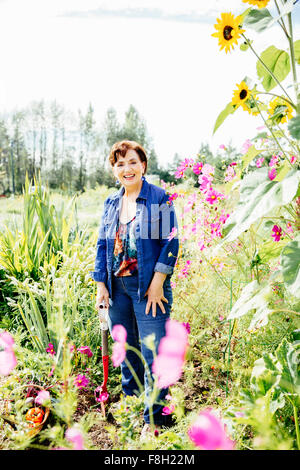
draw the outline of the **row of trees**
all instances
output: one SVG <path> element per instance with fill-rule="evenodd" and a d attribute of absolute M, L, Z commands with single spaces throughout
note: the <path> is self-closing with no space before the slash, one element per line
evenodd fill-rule
<path fill-rule="evenodd" d="M 85 113 L 80 110 L 75 114 L 67 110 L 55 101 L 48 103 L 41 101 L 31 103 L 30 107 L 6 115 L 2 115 L 0 119 L 0 194 L 21 193 L 24 185 L 26 171 L 31 179 L 40 173 L 43 180 L 52 188 L 70 192 L 83 191 L 87 188 L 93 188 L 98 184 L 104 184 L 108 186 L 114 186 L 114 179 L 107 163 L 107 158 L 110 148 L 116 141 L 126 139 L 138 141 L 146 150 L 149 158 L 148 173 L 157 175 L 166 182 L 174 181 L 174 170 L 182 158 L 176 153 L 173 162 L 165 169 L 159 164 L 152 140 L 148 133 L 145 121 L 140 115 L 134 106 L 130 105 L 125 115 L 124 123 L 120 123 L 115 108 L 108 108 L 103 124 L 99 126 L 96 121 L 93 107 L 90 103 Z M 204 151 L 211 161 L 214 157 L 208 146 L 202 145 L 200 153 Z"/>

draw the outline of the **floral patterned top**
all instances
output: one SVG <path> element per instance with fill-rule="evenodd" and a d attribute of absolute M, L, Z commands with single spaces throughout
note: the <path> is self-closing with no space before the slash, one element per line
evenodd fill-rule
<path fill-rule="evenodd" d="M 137 272 L 138 267 L 137 262 L 137 256 L 136 241 L 134 233 L 135 231 L 135 222 L 136 216 L 132 220 L 125 224 L 121 223 L 119 219 L 116 231 L 116 236 L 114 245 L 113 264 L 113 272 L 115 276 L 119 277 L 126 276 L 130 276 Z"/>

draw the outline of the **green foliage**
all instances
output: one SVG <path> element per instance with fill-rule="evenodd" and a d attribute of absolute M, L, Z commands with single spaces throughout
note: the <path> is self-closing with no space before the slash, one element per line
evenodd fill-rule
<path fill-rule="evenodd" d="M 229 315 L 228 316 L 229 320 L 233 319 L 238 318 L 246 314 L 250 311 L 254 309 L 255 313 L 252 320 L 249 328 L 252 330 L 266 325 L 268 321 L 268 317 L 272 310 L 268 306 L 268 301 L 271 295 L 271 287 L 269 284 L 265 285 L 261 285 L 255 280 L 245 286 L 239 298 L 233 306 Z"/>
<path fill-rule="evenodd" d="M 248 150 L 244 156 L 243 154 L 242 161 L 242 169 L 245 169 L 253 159 L 261 153 L 261 151 L 256 149 L 256 148 L 253 144 Z"/>
<path fill-rule="evenodd" d="M 224 121 L 227 117 L 229 115 L 234 113 L 235 109 L 235 108 L 230 102 L 219 115 L 216 120 L 213 132 L 214 134 L 216 131 Z"/>
<path fill-rule="evenodd" d="M 267 8 L 264 8 L 260 9 L 252 9 L 247 15 L 244 20 L 243 25 L 247 27 L 251 28 L 258 32 L 261 32 L 267 29 L 273 22 L 273 18 L 268 9 Z"/>
<path fill-rule="evenodd" d="M 294 296 L 298 298 L 300 297 L 300 240 L 299 234 L 298 237 L 288 243 L 283 249 L 281 255 L 281 264 L 283 277 L 287 290 Z"/>
<path fill-rule="evenodd" d="M 296 139 L 299 140 L 300 140 L 300 115 L 297 115 L 297 116 L 293 118 L 289 121 L 288 128 L 291 136 Z"/>
<path fill-rule="evenodd" d="M 270 46 L 261 54 L 260 58 L 263 62 L 277 79 L 280 82 L 286 78 L 290 71 L 290 58 L 287 52 L 283 50 L 278 49 L 274 46 Z M 259 60 L 257 63 L 257 74 L 260 79 L 262 79 L 262 84 L 264 88 L 267 92 L 271 91 L 277 84 L 277 83 L 269 72 L 262 64 Z"/>
<path fill-rule="evenodd" d="M 291 170 L 287 176 L 281 182 L 273 181 L 269 181 L 267 168 L 260 168 L 246 176 L 242 181 L 240 187 L 240 199 L 237 208 L 227 221 L 225 227 L 225 232 L 226 236 L 223 238 L 222 243 L 235 240 L 238 236 L 246 230 L 256 221 L 276 207 L 288 204 L 292 201 L 297 193 L 299 183 L 300 171 Z"/>

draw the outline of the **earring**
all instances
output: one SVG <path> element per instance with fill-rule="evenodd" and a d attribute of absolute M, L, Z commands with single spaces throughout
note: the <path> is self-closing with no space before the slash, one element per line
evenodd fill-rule
<path fill-rule="evenodd" d="M 116 180 L 116 185 L 119 185 L 120 183 L 120 182 L 117 178 Z"/>

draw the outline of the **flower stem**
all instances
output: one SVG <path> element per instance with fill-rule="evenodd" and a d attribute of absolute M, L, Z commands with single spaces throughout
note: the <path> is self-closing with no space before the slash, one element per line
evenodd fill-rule
<path fill-rule="evenodd" d="M 284 32 L 288 40 L 290 39 L 289 35 L 286 28 L 283 18 L 278 18 L 278 20 L 277 21 L 279 25 L 280 25 Z M 280 16 L 281 14 L 281 13 L 280 9 L 276 0 L 274 0 L 275 2 L 276 7 L 279 14 Z"/>
<path fill-rule="evenodd" d="M 261 92 L 257 91 L 256 94 L 263 94 L 273 96 L 281 99 L 285 101 L 289 104 L 296 110 L 297 110 L 297 107 L 293 102 L 286 98 L 277 94 L 268 92 Z"/>
<path fill-rule="evenodd" d="M 256 104 L 256 106 L 260 114 L 260 115 L 264 122 L 266 127 L 268 128 L 272 135 L 274 139 L 278 146 L 289 162 L 290 164 L 290 162 L 285 152 L 275 135 L 272 129 L 267 123 L 267 122 L 263 116 L 261 111 L 258 105 L 258 104 L 257 100 L 253 97 L 254 100 Z"/>
<path fill-rule="evenodd" d="M 132 374 L 139 389 L 139 392 L 142 394 L 144 390 L 144 389 L 137 375 L 130 362 L 125 357 L 125 362 L 127 366 Z"/>
<path fill-rule="evenodd" d="M 298 412 L 297 408 L 293 402 L 293 410 L 294 414 L 295 426 L 297 441 L 298 450 L 300 450 L 300 434 L 299 427 L 298 416 Z"/>
<path fill-rule="evenodd" d="M 290 54 L 292 69 L 294 84 L 294 88 L 296 96 L 297 104 L 297 113 L 300 113 L 300 98 L 298 86 L 297 75 L 295 61 L 295 54 L 293 40 L 293 35 L 292 18 L 291 13 L 288 13 L 287 18 L 288 16 L 288 22 L 290 34 L 289 41 L 290 50 Z"/>

